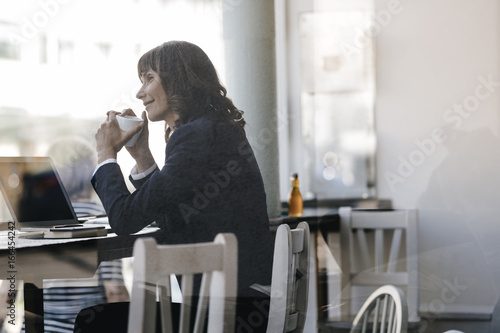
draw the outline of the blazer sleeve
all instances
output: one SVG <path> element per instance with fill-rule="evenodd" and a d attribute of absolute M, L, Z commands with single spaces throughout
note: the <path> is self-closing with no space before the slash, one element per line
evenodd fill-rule
<path fill-rule="evenodd" d="M 168 219 L 169 212 L 179 210 L 180 204 L 192 199 L 192 184 L 197 181 L 197 175 L 203 174 L 204 162 L 210 150 L 210 134 L 201 135 L 194 126 L 183 126 L 173 134 L 167 146 L 166 153 L 166 162 L 162 169 L 154 172 L 143 180 L 133 182 L 137 189 L 132 193 L 128 190 L 119 165 L 115 163 L 107 164 L 98 169 L 92 179 L 92 184 L 106 210 L 112 230 L 119 235 L 131 234 L 139 231 L 146 226 L 155 221 Z M 181 228 L 183 221 L 178 221 Z"/>

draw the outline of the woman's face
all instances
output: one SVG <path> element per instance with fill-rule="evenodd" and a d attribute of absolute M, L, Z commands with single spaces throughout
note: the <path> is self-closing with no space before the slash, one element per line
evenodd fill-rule
<path fill-rule="evenodd" d="M 140 78 L 142 83 L 142 85 L 136 96 L 138 99 L 142 100 L 148 115 L 149 120 L 156 121 L 167 120 L 169 113 L 167 101 L 167 97 L 163 88 L 160 77 L 155 71 L 150 69 L 143 73 Z"/>

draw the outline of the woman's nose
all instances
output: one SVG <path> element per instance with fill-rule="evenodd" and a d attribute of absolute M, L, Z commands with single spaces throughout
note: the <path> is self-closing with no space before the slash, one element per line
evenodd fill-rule
<path fill-rule="evenodd" d="M 137 91 L 136 98 L 138 99 L 142 99 L 144 96 L 144 92 L 142 86 L 138 92 Z"/>

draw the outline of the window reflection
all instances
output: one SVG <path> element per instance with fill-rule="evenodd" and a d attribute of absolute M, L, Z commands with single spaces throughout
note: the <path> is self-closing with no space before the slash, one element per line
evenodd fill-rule
<path fill-rule="evenodd" d="M 302 138 L 304 161 L 302 183 L 307 199 L 364 198 L 373 197 L 375 189 L 374 173 L 375 147 L 373 106 L 374 102 L 374 64 L 371 38 L 365 36 L 363 45 L 354 49 L 356 34 L 363 29 L 370 19 L 370 10 L 352 10 L 350 11 L 315 12 L 301 14 L 299 22 L 301 58 L 301 102 Z"/>
<path fill-rule="evenodd" d="M 0 155 L 43 155 L 50 141 L 67 133 L 75 131 L 91 140 L 106 111 L 130 107 L 140 112 L 144 106 L 134 97 L 138 87 L 136 63 L 141 54 L 164 41 L 175 39 L 188 40 L 199 45 L 208 53 L 224 82 L 225 72 L 221 0 L 174 1 L 160 0 L 55 1 L 57 6 L 46 8 L 38 0 L 26 0 L 0 5 L 0 70 L 3 74 L 0 83 Z M 371 196 L 374 184 L 373 91 L 373 62 L 370 44 L 346 58 L 345 52 L 338 48 L 340 38 L 351 38 L 357 24 L 362 24 L 370 14 L 365 11 L 303 13 L 299 20 L 302 71 L 301 118 L 303 158 L 301 186 L 306 197 L 320 197 Z M 151 147 L 158 162 L 164 160 L 164 142 Z M 132 166 L 132 160 L 124 153 L 120 162 L 126 173 Z M 151 124 L 151 136 L 160 137 L 157 132 L 163 131 L 161 124 Z M 295 150 L 290 139 L 289 147 L 280 147 L 280 155 Z M 288 190 L 288 176 L 285 176 L 284 196 Z M 283 171 L 294 166 L 282 165 Z M 278 12 L 276 16 L 287 14 Z"/>
<path fill-rule="evenodd" d="M 161 1 L 157 0 L 123 1 L 114 0 L 64 1 L 42 2 L 35 0 L 26 0 L 0 5 L 0 71 L 2 75 L 0 82 L 0 155 L 7 156 L 30 155 L 45 155 L 49 144 L 68 134 L 79 135 L 93 142 L 96 130 L 104 118 L 107 111 L 131 108 L 140 114 L 144 108 L 141 101 L 135 98 L 139 85 L 136 68 L 138 57 L 147 50 L 163 42 L 175 39 L 191 41 L 201 46 L 209 55 L 223 77 L 224 69 L 222 41 L 220 4 L 219 0 L 189 1 Z M 164 142 L 152 142 L 153 154 L 160 163 L 164 158 Z M 125 173 L 132 168 L 133 160 L 124 152 L 118 156 Z M 152 136 L 162 137 L 163 124 L 151 124 L 150 131 Z"/>

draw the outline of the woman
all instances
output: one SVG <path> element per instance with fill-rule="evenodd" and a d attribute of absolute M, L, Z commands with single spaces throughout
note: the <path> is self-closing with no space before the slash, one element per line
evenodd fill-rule
<path fill-rule="evenodd" d="M 92 180 L 93 185 L 107 212 L 112 229 L 118 234 L 128 234 L 136 232 L 155 221 L 161 230 L 161 241 L 169 244 L 213 241 L 217 233 L 233 232 L 238 238 L 238 317 L 242 325 L 248 325 L 246 316 L 262 310 L 262 306 L 253 309 L 255 300 L 266 302 L 266 295 L 256 290 L 255 285 L 269 285 L 271 280 L 272 250 L 263 181 L 252 150 L 245 136 L 243 112 L 238 110 L 226 95 L 226 89 L 221 85 L 215 69 L 207 55 L 197 46 L 187 42 L 171 41 L 152 49 L 141 57 L 138 64 L 138 72 L 142 85 L 136 97 L 143 101 L 146 110 L 142 113 L 144 123 L 128 133 L 120 132 L 116 119 L 118 112 L 110 111 L 107 119 L 101 126 L 96 135 L 98 167 Z M 164 166 L 160 169 L 155 162 L 148 145 L 148 120 L 153 121 L 164 121 L 166 125 L 166 156 Z M 117 153 L 130 138 L 142 128 L 142 132 L 135 146 L 126 148 L 137 163 L 129 177 L 137 191 L 129 193 L 116 161 Z M 123 115 L 134 115 L 133 110 L 124 110 Z"/>

